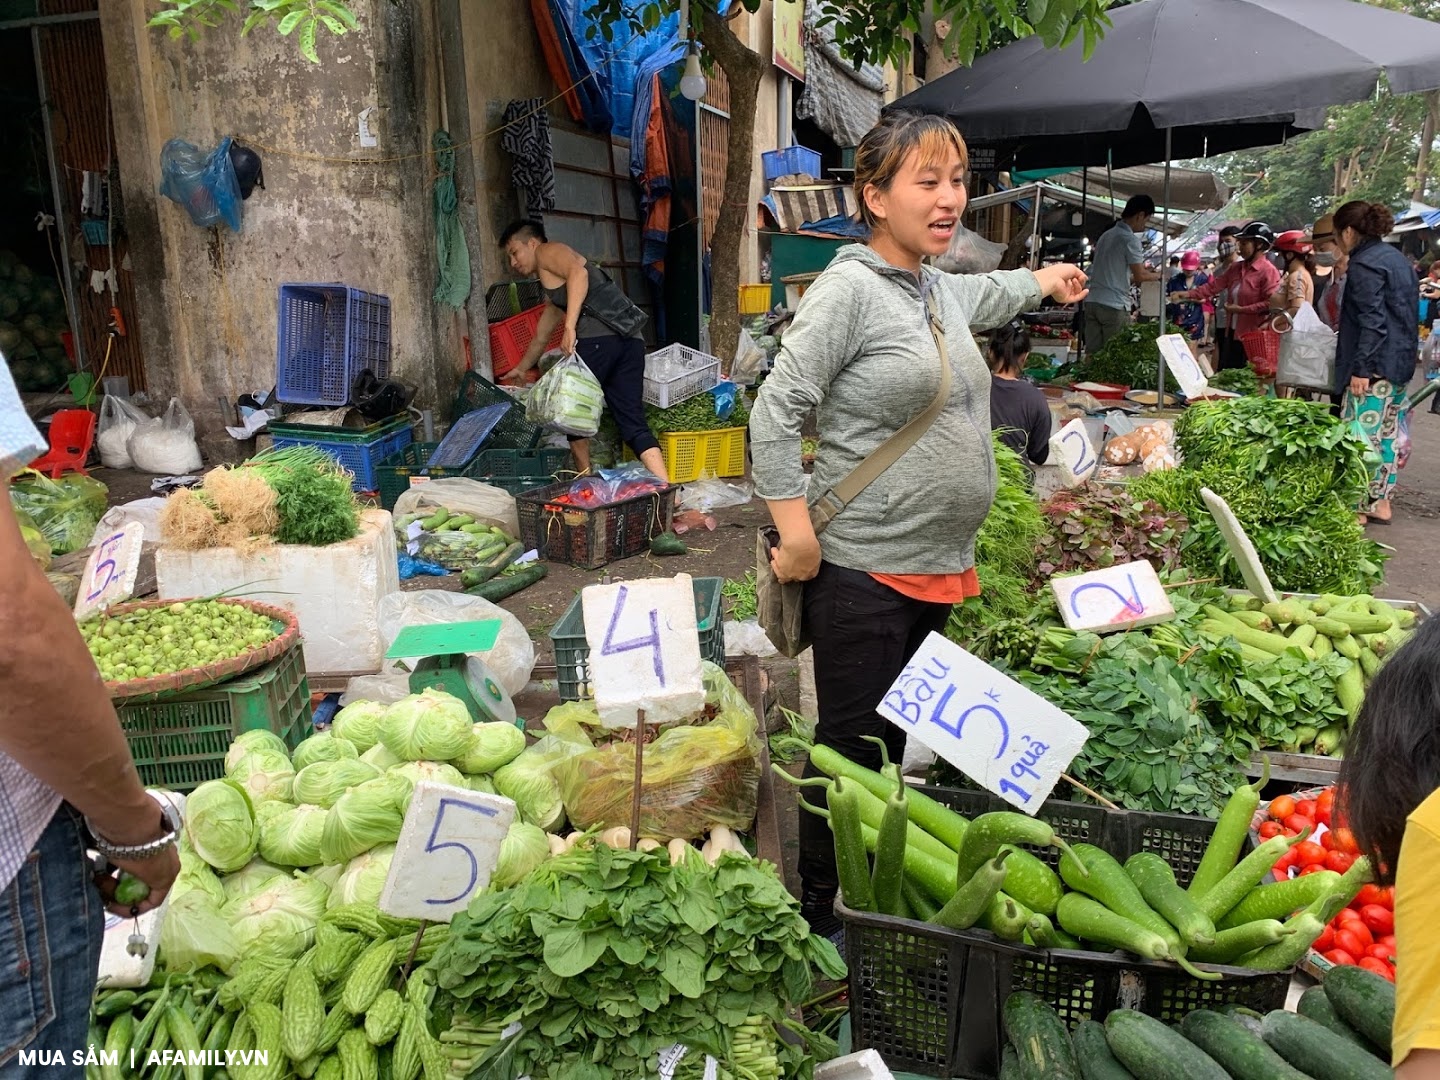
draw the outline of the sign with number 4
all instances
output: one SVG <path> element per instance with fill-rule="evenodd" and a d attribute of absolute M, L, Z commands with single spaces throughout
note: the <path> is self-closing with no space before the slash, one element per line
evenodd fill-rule
<path fill-rule="evenodd" d="M 634 727 L 638 710 L 645 710 L 647 723 L 669 723 L 687 718 L 703 707 L 705 701 L 692 576 L 682 573 L 671 579 L 652 579 L 586 587 L 581 594 L 587 643 L 589 676 L 601 722 L 610 727 Z"/>
<path fill-rule="evenodd" d="M 498 858 L 499 847 L 515 817 L 516 807 L 511 799 L 424 780 L 416 785 L 379 902 L 380 910 L 395 917 L 446 923 L 467 905 L 473 895 L 488 884 Z"/>
<path fill-rule="evenodd" d="M 1026 813 L 1034 815 L 1088 738 L 1088 731 L 1065 712 L 936 633 L 931 632 L 884 697 L 878 711 L 965 774 Z"/>

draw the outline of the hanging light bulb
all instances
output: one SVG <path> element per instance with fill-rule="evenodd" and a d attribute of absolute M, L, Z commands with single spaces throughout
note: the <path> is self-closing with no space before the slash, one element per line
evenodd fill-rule
<path fill-rule="evenodd" d="M 679 85 L 681 94 L 690 101 L 698 101 L 705 96 L 708 86 L 702 70 L 697 50 L 692 42 L 689 49 L 684 72 Z"/>

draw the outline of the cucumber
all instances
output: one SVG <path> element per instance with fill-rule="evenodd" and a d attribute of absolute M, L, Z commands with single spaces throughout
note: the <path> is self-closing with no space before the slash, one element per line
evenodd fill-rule
<path fill-rule="evenodd" d="M 1019 991 L 1010 995 L 1005 1001 L 1002 1012 L 1003 1025 L 1010 1042 L 1017 1054 L 1020 1074 L 1025 1080 L 1081 1080 L 1081 1072 L 1065 1025 L 1055 1010 L 1036 994 L 1028 991 Z"/>
<path fill-rule="evenodd" d="M 1181 1034 L 1220 1064 L 1236 1080 L 1311 1080 L 1307 1075 L 1294 1068 L 1261 1038 L 1234 1019 L 1216 1012 L 1202 1009 L 1187 1014 L 1180 1023 Z"/>
<path fill-rule="evenodd" d="M 466 591 L 470 594 L 479 596 L 492 602 L 497 602 L 517 593 L 544 578 L 549 568 L 542 562 L 535 562 L 512 574 L 506 574 L 498 576 Z"/>
<path fill-rule="evenodd" d="M 1253 1034 L 1257 1036 L 1262 1036 L 1262 1027 L 1264 1015 L 1247 1007 L 1232 1003 L 1228 1003 L 1217 1007 L 1216 1011 L 1236 1021 Z"/>
<path fill-rule="evenodd" d="M 1248 954 L 1278 943 L 1296 932 L 1293 928 L 1288 928 L 1276 919 L 1262 919 L 1217 932 L 1214 942 L 1204 945 L 1197 945 L 1190 950 L 1189 957 L 1192 961 L 1215 964 L 1232 965 Z"/>
<path fill-rule="evenodd" d="M 1061 856 L 1060 863 L 1061 876 L 1071 889 L 1094 899 L 1110 911 L 1157 934 L 1176 950 L 1181 946 L 1181 939 L 1176 930 L 1146 902 L 1139 890 L 1119 862 L 1102 849 L 1090 844 L 1075 844 L 1072 852 Z M 1081 872 L 1082 865 L 1089 875 Z M 1078 933 L 1083 939 L 1088 935 Z"/>
<path fill-rule="evenodd" d="M 1297 1005 L 1298 1013 L 1324 1026 L 1335 1033 L 1378 1057 L 1381 1051 L 1340 1017 L 1322 986 L 1318 985 L 1309 988 L 1302 994 Z"/>
<path fill-rule="evenodd" d="M 1394 984 L 1383 978 L 1359 967 L 1337 966 L 1324 978 L 1323 984 L 1327 997 L 1339 1016 L 1383 1051 L 1388 1060 L 1392 1047 L 1392 1030 L 1394 1022 L 1396 997 Z"/>
<path fill-rule="evenodd" d="M 1106 1039 L 1116 1058 L 1139 1080 L 1230 1080 L 1226 1070 L 1207 1054 L 1161 1021 L 1132 1010 L 1118 1009 L 1109 1014 L 1105 1021 Z"/>
<path fill-rule="evenodd" d="M 1133 1074 L 1117 1061 L 1109 1046 L 1103 1025 L 1095 1021 L 1088 1020 L 1080 1023 L 1072 1035 L 1072 1042 L 1081 1073 L 1085 1080 L 1134 1080 Z"/>
<path fill-rule="evenodd" d="M 1264 1040 L 1293 1066 L 1317 1080 L 1393 1080 L 1394 1074 L 1389 1065 L 1360 1047 L 1309 1018 L 1276 1009 L 1267 1015 L 1262 1026 Z"/>
<path fill-rule="evenodd" d="M 1007 1044 L 1002 1049 L 1001 1061 L 997 1080 L 1025 1080 L 1020 1068 L 1019 1060 L 1014 1049 Z"/>
<path fill-rule="evenodd" d="M 1213 943 L 1216 931 L 1212 920 L 1202 912 L 1194 899 L 1178 886 L 1171 868 L 1161 857 L 1151 852 L 1138 852 L 1125 862 L 1124 870 L 1135 884 L 1146 903 L 1169 922 L 1187 946 Z"/>

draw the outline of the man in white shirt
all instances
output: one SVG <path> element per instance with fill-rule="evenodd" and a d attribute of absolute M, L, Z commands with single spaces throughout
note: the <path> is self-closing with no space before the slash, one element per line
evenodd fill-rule
<path fill-rule="evenodd" d="M 90 1000 L 97 981 L 105 908 L 125 918 L 159 906 L 179 870 L 174 831 L 176 824 L 144 790 L 108 694 L 72 615 L 26 548 L 8 495 L 10 478 L 46 448 L 17 395 L 5 358 L 0 355 L 0 568 L 0 776 L 0 1073 L 6 1076 L 83 1076 L 84 1066 L 71 1064 L 75 1052 L 86 1048 Z M 133 875 L 149 887 L 149 895 L 138 905 L 120 906 L 113 901 L 116 876 L 94 877 L 85 850 L 104 852 L 112 865 Z M 36 1051 L 36 1061 L 63 1060 L 65 1065 L 19 1065 L 20 1051 Z"/>
<path fill-rule="evenodd" d="M 1161 281 L 1161 273 L 1144 265 L 1142 246 L 1138 235 L 1145 230 L 1156 209 L 1154 202 L 1148 195 L 1136 195 L 1128 200 L 1120 221 L 1102 235 L 1095 246 L 1089 273 L 1089 294 L 1084 304 L 1084 345 L 1087 352 L 1095 353 L 1130 321 L 1131 287 L 1149 281 Z"/>

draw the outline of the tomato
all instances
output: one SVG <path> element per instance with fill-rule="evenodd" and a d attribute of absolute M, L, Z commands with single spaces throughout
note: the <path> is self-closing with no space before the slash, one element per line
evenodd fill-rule
<path fill-rule="evenodd" d="M 1326 851 L 1317 843 L 1308 840 L 1295 845 L 1291 850 L 1294 855 L 1295 864 L 1305 867 L 1316 865 L 1323 865 L 1327 855 Z"/>
<path fill-rule="evenodd" d="M 1396 936 L 1392 933 L 1377 937 L 1376 943 L 1379 945 L 1385 945 L 1394 950 L 1396 945 Z"/>
<path fill-rule="evenodd" d="M 1328 852 L 1324 865 L 1328 869 L 1342 874 L 1349 870 L 1356 857 L 1344 851 L 1332 850 Z"/>
<path fill-rule="evenodd" d="M 1304 876 L 1325 871 L 1326 868 L 1323 863 L 1313 863 L 1300 870 L 1297 876 Z"/>
<path fill-rule="evenodd" d="M 1315 822 L 1313 818 L 1296 813 L 1289 816 L 1284 820 L 1285 827 L 1289 830 L 1293 830 L 1293 835 L 1308 831 L 1313 831 Z"/>
<path fill-rule="evenodd" d="M 1361 940 L 1366 949 L 1376 941 L 1373 933 L 1361 920 L 1351 920 L 1344 928 Z"/>
<path fill-rule="evenodd" d="M 1394 900 L 1395 890 L 1394 886 L 1385 886 L 1380 889 L 1380 897 L 1376 902 L 1393 911 L 1394 909 Z"/>
<path fill-rule="evenodd" d="M 1314 820 L 1317 805 L 1315 800 L 1306 799 L 1297 802 L 1295 808 L 1295 813 Z"/>
<path fill-rule="evenodd" d="M 1359 959 L 1358 966 L 1384 978 L 1393 983 L 1395 979 L 1395 973 L 1392 967 L 1387 963 L 1369 956 Z"/>
<path fill-rule="evenodd" d="M 1316 798 L 1317 813 L 1329 816 L 1333 814 L 1333 806 L 1336 796 L 1336 790 L 1333 787 L 1324 789 Z"/>
<path fill-rule="evenodd" d="M 1372 883 L 1363 885 L 1349 907 L 1357 910 L 1366 905 L 1382 903 L 1383 891 L 1379 886 Z"/>
<path fill-rule="evenodd" d="M 1358 846 L 1350 829 L 1342 826 L 1336 826 L 1328 834 L 1331 838 L 1330 845 L 1332 849 L 1355 855 L 1359 854 Z"/>
<path fill-rule="evenodd" d="M 1296 855 L 1293 848 L 1285 853 L 1275 862 L 1273 869 L 1279 871 L 1284 871 L 1295 864 Z"/>
<path fill-rule="evenodd" d="M 1372 942 L 1365 941 L 1356 933 L 1353 924 L 1336 931 L 1334 942 L 1336 948 L 1356 957 L 1364 955 L 1366 950 Z"/>
<path fill-rule="evenodd" d="M 1322 954 L 1326 960 L 1337 966 L 1356 966 L 1356 961 L 1354 956 L 1340 948 L 1336 948 Z"/>
<path fill-rule="evenodd" d="M 1333 948 L 1335 929 L 1332 925 L 1327 925 L 1312 944 L 1311 948 L 1316 952 L 1325 953 L 1329 951 Z"/>
<path fill-rule="evenodd" d="M 1296 800 L 1289 796 L 1280 796 L 1270 802 L 1269 809 L 1270 816 L 1276 820 L 1283 820 L 1295 813 Z"/>
<path fill-rule="evenodd" d="M 1359 911 L 1359 917 L 1374 934 L 1388 934 L 1394 931 L 1394 915 L 1392 910 L 1380 904 L 1371 904 L 1363 906 Z"/>
<path fill-rule="evenodd" d="M 1281 833 L 1283 828 L 1282 824 L 1274 820 L 1267 820 L 1260 825 L 1257 831 L 1261 840 L 1269 839 Z"/>
<path fill-rule="evenodd" d="M 1366 955 L 1373 957 L 1387 963 L 1393 963 L 1396 951 L 1392 947 L 1377 943 L 1371 946 L 1366 949 Z"/>

